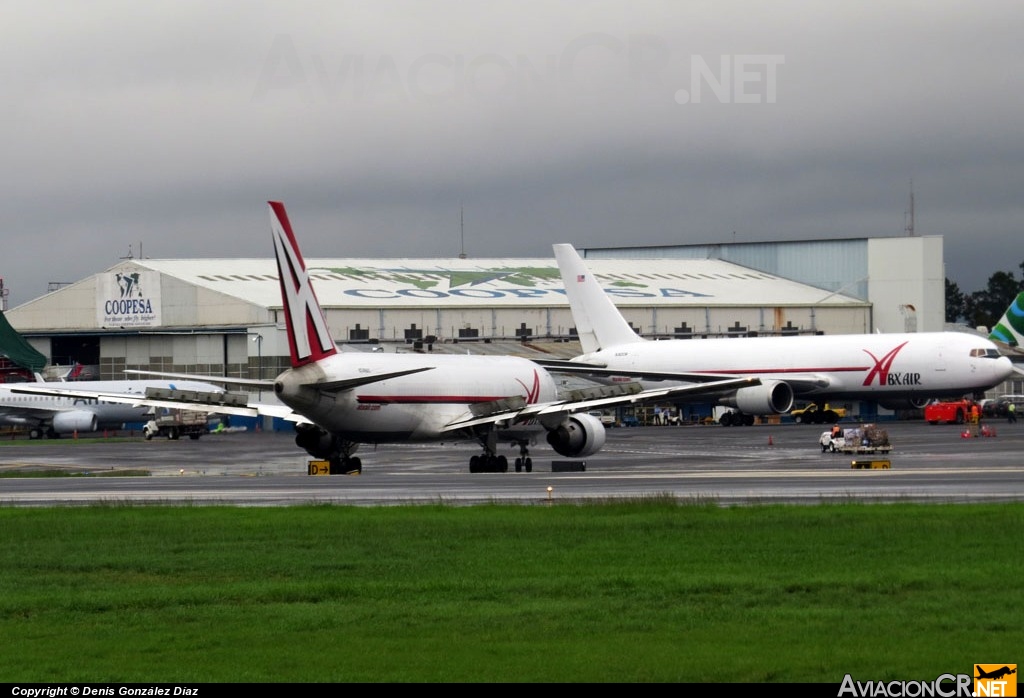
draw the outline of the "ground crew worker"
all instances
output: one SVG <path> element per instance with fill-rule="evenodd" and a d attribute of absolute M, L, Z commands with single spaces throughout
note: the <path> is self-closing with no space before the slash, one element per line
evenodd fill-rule
<path fill-rule="evenodd" d="M 980 419 L 980 410 L 977 403 L 974 403 L 970 409 L 970 431 L 972 436 L 978 436 L 978 427 Z"/>
<path fill-rule="evenodd" d="M 1016 423 L 1016 406 L 1014 402 L 1010 402 L 1007 407 L 1008 423 Z"/>

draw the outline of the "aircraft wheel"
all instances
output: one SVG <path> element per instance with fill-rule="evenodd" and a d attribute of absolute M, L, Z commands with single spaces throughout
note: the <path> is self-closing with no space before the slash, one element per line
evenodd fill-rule
<path fill-rule="evenodd" d="M 528 457 L 527 457 L 524 462 L 524 467 L 526 472 L 528 473 L 532 472 L 532 459 Z"/>
<path fill-rule="evenodd" d="M 471 473 L 476 473 L 480 472 L 480 456 L 475 455 L 470 458 L 470 463 L 469 465 Z"/>
<path fill-rule="evenodd" d="M 503 473 L 508 472 L 508 459 L 504 456 L 497 456 L 497 471 Z"/>
<path fill-rule="evenodd" d="M 522 472 L 523 462 L 523 458 L 517 457 L 514 462 L 514 468 L 517 473 Z"/>
<path fill-rule="evenodd" d="M 754 415 L 750 414 L 746 414 L 748 415 L 743 415 L 743 426 L 753 426 L 755 419 Z"/>

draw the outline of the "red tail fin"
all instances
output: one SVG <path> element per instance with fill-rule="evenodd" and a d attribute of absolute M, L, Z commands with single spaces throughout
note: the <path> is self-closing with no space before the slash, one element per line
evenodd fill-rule
<path fill-rule="evenodd" d="M 282 295 L 292 366 L 297 367 L 318 361 L 338 352 L 327 328 L 326 321 L 313 289 L 301 254 L 284 207 L 283 203 L 270 201 L 272 233 Z"/>

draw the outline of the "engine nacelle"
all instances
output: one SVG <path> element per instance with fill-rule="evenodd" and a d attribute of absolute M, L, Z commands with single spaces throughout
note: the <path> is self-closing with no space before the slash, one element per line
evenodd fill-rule
<path fill-rule="evenodd" d="M 310 455 L 318 459 L 327 460 L 338 453 L 334 438 L 330 433 L 312 424 L 297 424 L 296 429 L 296 435 L 295 439 L 296 445 L 303 449 Z"/>
<path fill-rule="evenodd" d="M 736 391 L 734 395 L 720 400 L 721 404 L 739 409 L 742 413 L 754 415 L 788 413 L 792 408 L 794 400 L 794 394 L 791 386 L 784 381 L 765 381 L 760 385 L 742 388 Z"/>
<path fill-rule="evenodd" d="M 80 411 L 73 411 L 59 412 L 54 415 L 52 422 L 52 428 L 55 433 L 62 434 L 67 434 L 76 432 L 94 432 L 98 430 L 98 424 L 97 417 L 93 412 L 78 410 Z"/>
<path fill-rule="evenodd" d="M 581 457 L 591 455 L 599 451 L 606 442 L 606 431 L 604 426 L 597 417 L 583 413 L 571 415 L 556 427 L 548 431 L 547 441 L 558 454 L 568 457 Z"/>
<path fill-rule="evenodd" d="M 881 401 L 877 404 L 886 409 L 893 410 L 923 409 L 930 401 L 930 398 L 910 398 L 901 400 Z"/>

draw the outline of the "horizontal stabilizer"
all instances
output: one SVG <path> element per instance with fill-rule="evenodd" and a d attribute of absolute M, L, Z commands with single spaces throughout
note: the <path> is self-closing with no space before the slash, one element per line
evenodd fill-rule
<path fill-rule="evenodd" d="M 418 367 L 416 368 L 344 379 L 308 384 L 308 387 L 316 388 L 322 392 L 338 392 L 373 383 L 426 371 L 433 370 L 433 367 Z"/>

